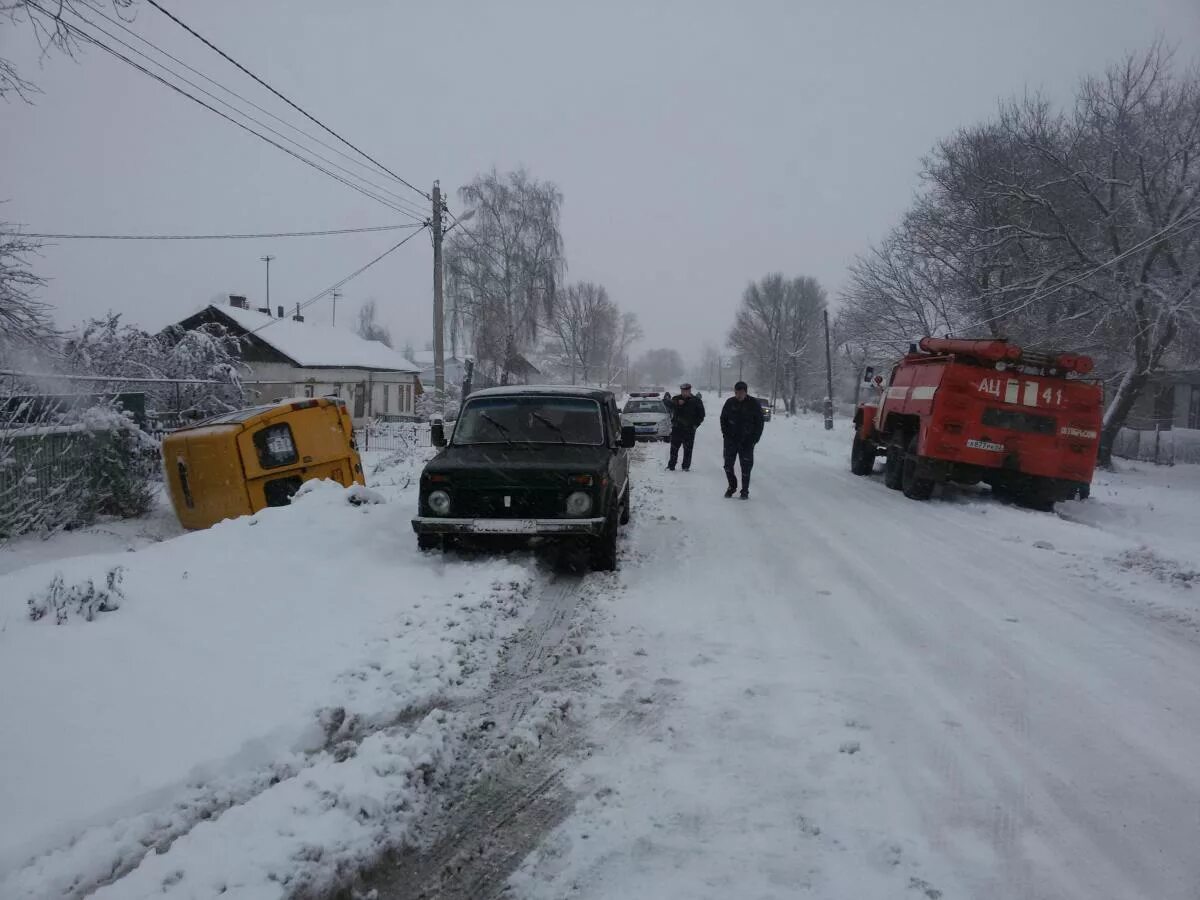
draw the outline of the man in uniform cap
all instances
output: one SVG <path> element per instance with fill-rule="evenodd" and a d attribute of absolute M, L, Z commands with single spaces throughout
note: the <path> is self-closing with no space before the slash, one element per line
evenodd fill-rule
<path fill-rule="evenodd" d="M 693 393 L 691 383 L 680 384 L 680 393 L 673 398 L 663 400 L 671 416 L 672 425 L 668 469 L 674 471 L 677 464 L 680 447 L 683 448 L 682 470 L 689 471 L 691 464 L 696 430 L 705 419 L 705 410 L 701 398 Z"/>

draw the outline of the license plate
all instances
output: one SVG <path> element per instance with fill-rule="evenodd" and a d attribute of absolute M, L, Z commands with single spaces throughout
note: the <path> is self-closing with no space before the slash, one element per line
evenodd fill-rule
<path fill-rule="evenodd" d="M 652 433 L 658 430 L 656 426 L 637 426 L 636 431 L 639 433 Z"/>
<path fill-rule="evenodd" d="M 472 525 L 472 531 L 481 533 L 504 534 L 517 534 L 534 533 L 538 530 L 536 520 L 524 519 L 478 519 Z"/>

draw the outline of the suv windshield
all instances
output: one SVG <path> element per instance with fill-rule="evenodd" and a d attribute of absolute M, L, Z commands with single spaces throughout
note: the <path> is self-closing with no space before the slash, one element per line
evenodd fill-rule
<path fill-rule="evenodd" d="M 452 443 L 456 445 L 530 443 L 603 445 L 604 436 L 600 405 L 596 401 L 585 398 L 545 396 L 511 396 L 472 399 L 464 408 L 455 427 Z"/>
<path fill-rule="evenodd" d="M 665 413 L 666 410 L 662 402 L 658 400 L 631 400 L 626 403 L 623 411 L 626 413 Z"/>

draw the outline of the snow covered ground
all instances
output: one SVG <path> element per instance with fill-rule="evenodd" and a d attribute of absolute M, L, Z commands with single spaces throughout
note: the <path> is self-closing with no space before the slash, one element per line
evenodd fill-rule
<path fill-rule="evenodd" d="M 568 777 L 578 799 L 574 814 L 550 835 L 511 879 L 520 897 L 822 898 L 1194 898 L 1200 888 L 1200 591 L 1193 590 L 1200 567 L 1200 469 L 1124 466 L 1124 474 L 1098 476 L 1094 498 L 1049 515 L 1001 505 L 982 491 L 948 490 L 924 506 L 848 472 L 848 426 L 826 433 L 818 416 L 771 422 L 759 450 L 752 501 L 724 500 L 716 428 L 702 428 L 693 472 L 665 473 L 660 451 L 638 468 L 635 518 L 618 589 L 610 594 L 596 652 L 605 674 L 587 726 L 592 749 Z"/>
<path fill-rule="evenodd" d="M 105 552 L 103 536 L 75 534 L 3 550 L 9 571 L 0 577 L 0 820 L 0 898 L 281 897 L 321 888 L 410 838 L 413 824 L 435 798 L 441 775 L 457 753 L 455 717 L 439 708 L 485 683 L 503 641 L 519 627 L 537 572 L 531 560 L 446 561 L 417 553 L 408 520 L 414 506 L 413 461 L 383 466 L 373 479 L 377 491 L 346 490 L 327 482 L 309 484 L 293 505 L 148 545 L 119 535 Z"/>
<path fill-rule="evenodd" d="M 665 447 L 636 449 L 634 523 L 621 542 L 622 571 L 559 579 L 526 554 L 503 558 L 418 555 L 408 526 L 418 461 L 367 456 L 373 493 L 314 484 L 293 506 L 179 537 L 166 517 L 0 549 L 0 898 L 278 898 L 313 895 L 403 845 L 413 856 L 366 879 L 388 897 L 665 898 L 1190 898 L 1200 886 L 1200 540 L 1200 467 L 1130 464 L 1097 476 L 1092 499 L 1043 515 L 994 502 L 985 490 L 946 489 L 924 505 L 849 472 L 847 423 L 827 434 L 816 416 L 768 424 L 750 503 L 724 499 L 716 423 L 701 430 L 693 472 L 664 472 Z"/>

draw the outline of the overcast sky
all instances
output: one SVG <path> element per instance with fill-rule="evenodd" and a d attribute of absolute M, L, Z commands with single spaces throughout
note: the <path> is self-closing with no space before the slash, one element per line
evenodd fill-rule
<path fill-rule="evenodd" d="M 1165 34 L 1185 55 L 1200 43 L 1200 0 L 844 0 L 840 2 L 570 2 L 338 3 L 309 0 L 163 0 L 165 6 L 404 178 L 427 190 L 436 177 L 450 193 L 481 170 L 522 166 L 561 188 L 569 278 L 601 281 L 620 306 L 638 311 L 650 346 L 672 346 L 691 359 L 704 341 L 722 342 L 745 283 L 771 271 L 817 276 L 835 298 L 849 260 L 892 227 L 915 191 L 920 158 L 938 138 L 991 114 L 999 98 L 1032 89 L 1066 100 L 1080 77 Z M 98 50 L 39 61 L 30 31 L 0 23 L 0 54 L 17 60 L 42 90 L 31 107 L 12 99 L 0 109 L 0 219 L 22 224 L 27 231 L 173 233 L 303 230 L 394 223 L 396 214 L 259 141 Z M 272 304 L 303 302 L 396 242 L 393 233 L 317 238 L 175 243 L 66 242 L 45 248 L 36 268 L 51 281 L 44 294 L 65 326 L 112 309 L 149 329 L 181 319 L 218 294 L 264 295 L 263 254 L 272 254 Z M 365 299 L 376 298 L 394 337 L 422 346 L 431 334 L 431 249 L 423 234 L 345 288 L 339 324 Z M 152 8 L 137 3 L 133 29 L 206 73 L 279 114 L 279 104 Z M 322 302 L 309 315 L 328 322 L 331 304 Z"/>

